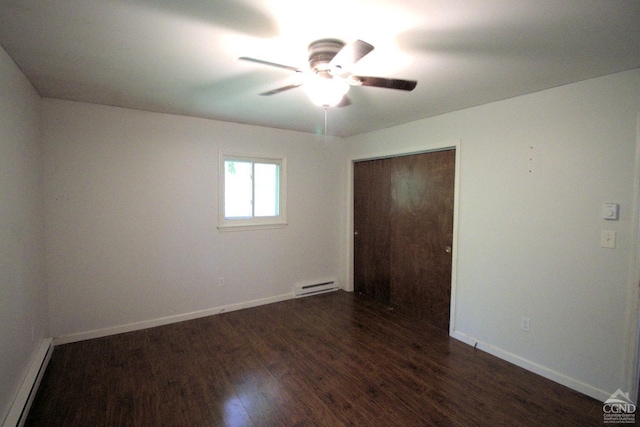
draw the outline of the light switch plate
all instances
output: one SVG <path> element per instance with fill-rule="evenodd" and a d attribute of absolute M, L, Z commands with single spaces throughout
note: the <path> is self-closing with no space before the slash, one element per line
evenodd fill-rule
<path fill-rule="evenodd" d="M 618 220 L 619 216 L 619 204 L 617 203 L 605 203 L 603 207 L 603 219 L 608 220 Z"/>
<path fill-rule="evenodd" d="M 600 246 L 603 248 L 611 248 L 611 249 L 615 248 L 616 232 L 614 231 L 609 231 L 603 230 L 601 233 L 601 239 Z"/>

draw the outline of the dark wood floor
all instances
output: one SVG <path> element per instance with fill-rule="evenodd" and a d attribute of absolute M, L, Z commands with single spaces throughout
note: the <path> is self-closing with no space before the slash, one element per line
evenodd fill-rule
<path fill-rule="evenodd" d="M 56 347 L 27 420 L 29 426 L 304 426 L 308 425 L 417 426 L 439 425 L 498 426 L 579 426 L 602 425 L 602 404 L 592 399 L 452 339 L 439 329 L 420 323 L 359 295 L 340 291 L 263 306 L 135 332 L 64 345 Z"/>

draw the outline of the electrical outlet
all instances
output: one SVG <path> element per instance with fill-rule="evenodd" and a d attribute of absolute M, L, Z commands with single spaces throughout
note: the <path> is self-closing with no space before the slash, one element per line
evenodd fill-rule
<path fill-rule="evenodd" d="M 526 332 L 530 332 L 530 318 L 525 317 L 521 317 L 520 325 L 521 329 L 522 330 Z"/>
<path fill-rule="evenodd" d="M 218 285 L 219 287 L 223 287 L 225 285 L 225 281 L 224 277 L 219 277 L 219 281 Z"/>

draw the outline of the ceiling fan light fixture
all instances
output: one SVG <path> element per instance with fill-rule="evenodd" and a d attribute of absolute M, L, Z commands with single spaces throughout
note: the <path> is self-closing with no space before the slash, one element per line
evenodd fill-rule
<path fill-rule="evenodd" d="M 412 90 L 417 86 L 417 81 L 391 78 L 352 75 L 350 70 L 359 61 L 374 49 L 373 45 L 361 40 L 357 40 L 346 45 L 341 40 L 328 38 L 314 41 L 309 45 L 308 67 L 300 68 L 249 57 L 240 57 L 239 59 L 265 65 L 294 71 L 301 79 L 287 85 L 258 94 L 264 96 L 274 95 L 302 86 L 313 103 L 324 108 L 337 106 L 343 107 L 351 104 L 350 99 L 346 95 L 349 90 L 350 86 L 366 86 L 408 91 Z"/>
<path fill-rule="evenodd" d="M 325 77 L 318 74 L 312 76 L 304 86 L 304 88 L 311 101 L 315 104 L 322 107 L 332 107 L 338 105 L 342 100 L 344 96 L 349 90 L 349 84 L 342 79 L 338 79 L 330 77 Z"/>

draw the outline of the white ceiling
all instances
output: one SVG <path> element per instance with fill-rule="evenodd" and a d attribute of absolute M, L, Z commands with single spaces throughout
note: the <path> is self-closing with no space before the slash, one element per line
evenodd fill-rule
<path fill-rule="evenodd" d="M 354 67 L 354 74 L 417 80 L 419 85 L 413 92 L 367 87 L 351 87 L 351 106 L 329 109 L 329 134 L 344 137 L 607 74 L 640 67 L 640 0 L 325 0 L 321 1 L 255 0 L 0 0 L 0 43 L 42 96 L 317 133 L 324 131 L 324 111 L 310 102 L 302 89 L 295 89 L 265 98 L 258 93 L 291 83 L 296 73 L 236 59 L 243 55 L 294 66 L 306 65 L 308 43 L 321 38 L 337 38 L 346 42 L 363 39 L 377 48 Z"/>

